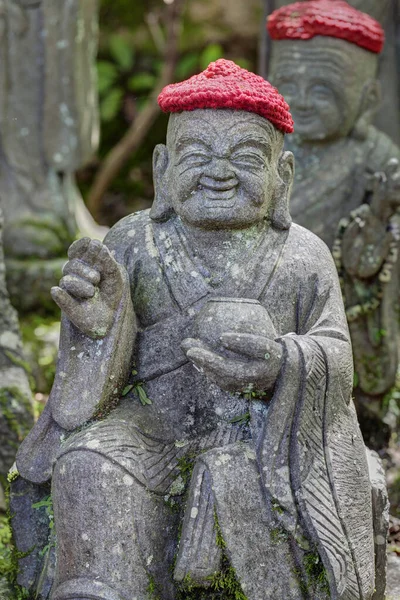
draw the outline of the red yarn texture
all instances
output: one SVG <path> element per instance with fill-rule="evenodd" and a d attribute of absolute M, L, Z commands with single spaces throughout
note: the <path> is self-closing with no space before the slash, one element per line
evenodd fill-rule
<path fill-rule="evenodd" d="M 345 0 L 311 0 L 303 2 L 297 2 L 283 7 L 275 11 L 268 17 L 267 28 L 272 40 L 293 39 L 299 39 L 306 40 L 318 35 L 344 39 L 374 53 L 380 53 L 383 48 L 385 38 L 383 29 L 375 19 L 351 6 Z"/>
<path fill-rule="evenodd" d="M 159 105 L 164 112 L 171 112 L 192 111 L 196 109 L 228 109 L 243 110 L 261 115 L 271 122 L 275 127 L 284 133 L 293 133 L 293 122 L 288 104 L 275 88 L 263 78 L 240 67 L 230 60 L 220 59 L 215 62 L 210 63 L 206 70 L 180 83 L 170 84 L 163 89 L 158 98 Z"/>

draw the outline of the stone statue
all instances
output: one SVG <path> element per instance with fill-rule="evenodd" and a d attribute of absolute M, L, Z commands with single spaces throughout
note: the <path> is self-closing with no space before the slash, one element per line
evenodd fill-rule
<path fill-rule="evenodd" d="M 386 436 L 381 420 L 383 413 L 382 400 L 395 383 L 398 360 L 398 266 L 400 183 L 399 150 L 388 137 L 371 125 L 380 97 L 380 88 L 376 77 L 379 53 L 383 44 L 383 32 L 378 22 L 341 0 L 311 0 L 288 5 L 274 12 L 268 19 L 268 29 L 273 40 L 271 70 L 271 78 L 291 105 L 297 133 L 287 139 L 287 146 L 296 156 L 296 172 L 291 202 L 291 213 L 294 220 L 320 236 L 333 251 L 341 279 L 354 351 L 356 399 L 363 432 L 370 444 L 381 447 Z"/>
<path fill-rule="evenodd" d="M 349 4 L 361 11 L 368 14 L 381 23 L 385 31 L 385 45 L 382 53 L 379 58 L 379 66 L 378 73 L 380 83 L 385 91 L 374 119 L 374 124 L 391 138 L 398 146 L 400 142 L 400 100 L 399 96 L 400 74 L 400 59 L 396 42 L 398 38 L 400 23 L 400 12 L 398 8 L 398 0 L 349 0 Z M 262 45 L 267 48 L 266 56 L 262 56 L 261 64 L 263 69 L 261 74 L 268 80 L 269 74 L 270 44 L 268 39 L 263 38 Z M 266 15 L 283 6 L 292 4 L 291 0 L 264 0 Z M 265 30 L 262 35 L 268 35 Z"/>
<path fill-rule="evenodd" d="M 19 450 L 17 464 L 20 476 L 15 483 L 43 486 L 52 481 L 56 557 L 51 600 L 143 600 L 147 598 L 247 598 L 372 600 L 375 584 L 373 518 L 370 481 L 365 450 L 351 398 L 353 378 L 351 346 L 336 269 L 328 249 L 315 235 L 292 223 L 287 207 L 293 178 L 293 155 L 283 150 L 284 133 L 293 131 L 288 105 L 270 83 L 222 58 L 188 81 L 165 87 L 158 100 L 162 109 L 170 114 L 166 145 L 157 145 L 154 154 L 155 201 L 152 209 L 129 216 L 113 227 L 103 243 L 85 238 L 71 245 L 63 279 L 51 293 L 63 312 L 59 359 L 54 386 L 44 413 Z"/>
<path fill-rule="evenodd" d="M 3 222 L 0 208 L 0 441 L 0 511 L 5 509 L 5 493 L 7 474 L 15 459 L 16 450 L 23 439 L 33 425 L 32 410 L 32 401 L 27 374 L 25 369 L 19 327 L 16 313 L 10 303 L 8 294 L 6 289 L 4 260 L 2 246 L 2 230 Z"/>
<path fill-rule="evenodd" d="M 4 248 L 8 266 L 7 271 L 9 292 L 17 309 L 29 310 L 46 302 L 49 287 L 58 280 L 68 247 L 76 237 L 75 206 L 79 199 L 79 193 L 74 182 L 73 172 L 92 156 L 98 142 L 97 91 L 94 63 L 97 50 L 97 0 L 0 0 L 0 200 L 5 216 Z"/>

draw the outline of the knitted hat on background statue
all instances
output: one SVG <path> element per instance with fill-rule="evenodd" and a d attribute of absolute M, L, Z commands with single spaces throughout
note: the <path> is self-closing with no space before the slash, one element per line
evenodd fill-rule
<path fill-rule="evenodd" d="M 381 53 L 385 38 L 382 26 L 370 16 L 356 9 L 343 0 L 310 0 L 302 2 L 296 2 L 283 7 L 273 12 L 267 19 L 267 29 L 271 38 L 275 40 L 308 40 L 316 36 L 326 36 L 341 39 L 356 45 L 375 54 Z"/>
<path fill-rule="evenodd" d="M 158 98 L 159 105 L 163 111 L 172 113 L 200 109 L 225 109 L 242 110 L 255 113 L 267 119 L 279 130 L 283 133 L 293 133 L 293 123 L 288 104 L 275 88 L 261 77 L 242 68 L 230 60 L 220 59 L 215 62 L 210 63 L 206 70 L 180 83 L 170 84 L 163 89 Z"/>

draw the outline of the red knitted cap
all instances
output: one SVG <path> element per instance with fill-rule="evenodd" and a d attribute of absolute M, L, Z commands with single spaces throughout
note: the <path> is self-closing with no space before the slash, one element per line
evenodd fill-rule
<path fill-rule="evenodd" d="M 382 27 L 375 19 L 351 6 L 345 0 L 310 0 L 302 2 L 297 2 L 283 7 L 275 11 L 268 17 L 267 28 L 272 40 L 295 39 L 306 40 L 318 35 L 338 38 L 348 41 L 374 53 L 380 53 L 383 48 L 385 36 Z"/>
<path fill-rule="evenodd" d="M 180 83 L 170 84 L 163 89 L 158 98 L 159 105 L 164 112 L 177 112 L 208 108 L 213 109 L 229 109 L 242 110 L 258 114 L 270 121 L 275 127 L 284 133 L 293 133 L 293 122 L 288 105 L 276 89 L 268 82 L 261 77 L 242 68 L 230 60 L 220 59 L 215 62 L 210 63 L 206 70 Z"/>

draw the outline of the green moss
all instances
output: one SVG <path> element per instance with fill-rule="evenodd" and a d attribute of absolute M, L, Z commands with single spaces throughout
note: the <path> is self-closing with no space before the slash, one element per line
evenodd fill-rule
<path fill-rule="evenodd" d="M 280 515 L 284 513 L 284 510 L 277 501 L 273 501 L 272 504 L 272 510 L 278 514 Z"/>
<path fill-rule="evenodd" d="M 287 534 L 282 528 L 278 527 L 273 529 L 270 532 L 270 539 L 272 544 L 277 545 L 282 542 L 286 540 L 287 540 Z"/>
<path fill-rule="evenodd" d="M 234 569 L 231 564 L 226 553 L 226 543 L 223 537 L 216 512 L 214 512 L 214 527 L 216 535 L 216 542 L 218 547 L 221 548 L 222 553 L 221 566 L 220 570 L 209 578 L 209 587 L 198 587 L 188 573 L 183 581 L 179 586 L 177 598 L 179 600 L 248 600 L 244 594 Z"/>
<path fill-rule="evenodd" d="M 215 509 L 214 511 L 214 528 L 216 535 L 216 542 L 217 546 L 223 550 L 226 548 L 226 543 L 223 537 L 221 528 L 218 519 L 218 517 Z"/>
<path fill-rule="evenodd" d="M 211 582 L 211 589 L 222 594 L 218 597 L 224 598 L 227 600 L 247 600 L 247 598 L 243 592 L 241 586 L 234 570 L 225 557 L 223 558 L 221 571 L 212 577 Z"/>
<path fill-rule="evenodd" d="M 148 576 L 149 582 L 147 588 L 147 593 L 149 600 L 161 600 L 161 596 L 159 592 L 158 586 L 155 581 L 153 575 L 149 574 Z"/>
<path fill-rule="evenodd" d="M 319 555 L 317 552 L 305 553 L 303 560 L 303 571 L 298 570 L 296 573 L 300 581 L 300 585 L 303 592 L 307 597 L 310 593 L 319 594 L 323 594 L 326 598 L 330 598 L 330 589 L 325 568 Z"/>
<path fill-rule="evenodd" d="M 14 465 L 10 470 L 7 476 L 7 482 L 10 483 L 11 483 L 17 479 L 20 475 L 18 469 L 17 470 L 15 463 Z"/>
<path fill-rule="evenodd" d="M 11 522 L 11 516 L 8 508 L 7 515 L 0 514 L 0 574 L 4 577 L 8 584 L 13 600 L 28 600 L 30 597 L 29 591 L 17 584 L 17 577 L 19 569 L 19 560 L 29 555 L 32 549 L 27 552 L 17 552 L 12 535 Z M 9 507 L 9 487 L 6 492 L 7 504 Z"/>
<path fill-rule="evenodd" d="M 33 391 L 45 394 L 49 393 L 54 380 L 58 350 L 58 333 L 60 325 L 59 320 L 52 316 L 42 317 L 36 314 L 22 317 L 20 321 L 21 331 L 24 344 L 24 348 L 27 354 L 34 381 Z"/>
<path fill-rule="evenodd" d="M 32 409 L 29 399 L 22 393 L 18 387 L 12 386 L 5 388 L 0 388 L 0 409 L 2 416 L 5 420 L 8 428 L 15 436 L 17 441 L 21 442 L 30 430 L 32 423 L 24 423 L 24 415 L 17 411 L 12 407 L 16 403 L 25 409 L 27 414 L 31 413 Z M 10 439 L 7 443 L 11 443 Z"/>
<path fill-rule="evenodd" d="M 178 460 L 178 467 L 183 481 L 186 487 L 189 484 L 192 476 L 196 454 L 194 453 L 189 453 Z"/>

